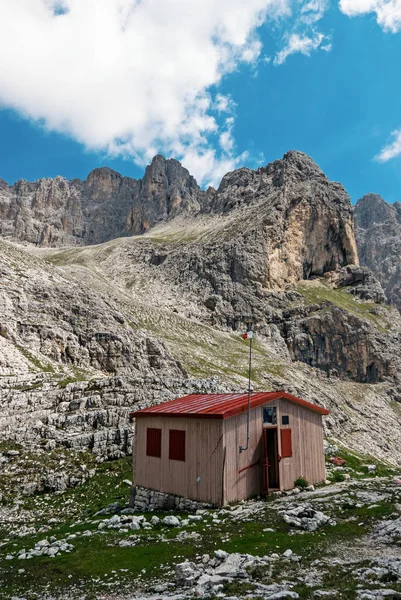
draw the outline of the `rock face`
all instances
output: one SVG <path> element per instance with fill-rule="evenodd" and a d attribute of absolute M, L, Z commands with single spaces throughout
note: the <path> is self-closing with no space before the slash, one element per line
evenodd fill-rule
<path fill-rule="evenodd" d="M 121 236 L 144 233 L 157 224 L 184 213 L 226 214 L 234 209 L 248 214 L 242 225 L 241 237 L 231 251 L 231 270 L 237 275 L 244 271 L 263 286 L 284 284 L 358 262 L 354 240 L 352 213 L 348 196 L 341 185 L 330 182 L 316 164 L 305 154 L 293 151 L 287 153 L 284 158 L 255 171 L 241 169 L 225 175 L 218 190 L 201 191 L 193 177 L 175 160 L 156 155 L 141 181 L 127 178 L 107 168 L 96 169 L 90 173 L 86 181 L 74 180 L 70 182 L 61 177 L 29 183 L 23 180 L 10 187 L 4 182 L 0 181 L 0 236 L 42 246 L 52 246 L 96 244 Z M 240 242 L 256 245 L 267 263 L 260 272 L 243 263 L 236 248 Z"/>
<path fill-rule="evenodd" d="M 355 217 L 356 237 L 360 262 L 371 269 L 381 283 L 389 301 L 401 309 L 401 264 L 400 260 L 401 250 L 401 205 L 398 201 L 393 204 L 388 204 L 378 194 L 367 194 L 357 202 L 354 212 Z"/>
<path fill-rule="evenodd" d="M 242 241 L 249 244 L 257 244 L 266 261 L 265 268 L 259 273 L 254 273 L 262 287 L 281 286 L 324 273 L 346 265 L 357 263 L 357 253 L 354 239 L 352 212 L 348 195 L 340 184 L 330 182 L 318 166 L 305 153 L 290 151 L 283 158 L 255 171 L 243 169 L 230 173 L 224 177 L 211 203 L 211 212 L 225 213 L 234 209 L 252 207 L 242 223 Z"/>
<path fill-rule="evenodd" d="M 55 246 L 97 244 L 120 236 L 143 233 L 158 222 L 169 218 L 185 210 L 199 210 L 198 196 L 203 195 L 195 181 L 178 161 L 165 159 L 158 154 L 153 160 L 141 181 L 122 176 L 109 168 L 99 168 L 91 172 L 85 182 L 77 179 L 68 181 L 62 177 L 51 179 L 41 179 L 33 183 L 22 180 L 10 187 L 0 179 L 0 235 L 7 238 L 27 242 L 41 246 Z"/>
<path fill-rule="evenodd" d="M 0 375 L 29 372 L 38 369 L 49 372 L 57 370 L 60 365 L 90 374 L 112 374 L 161 372 L 165 374 L 182 376 L 186 373 L 171 356 L 161 342 L 134 331 L 133 327 L 110 296 L 106 297 L 66 279 L 60 271 L 41 260 L 30 256 L 6 243 L 0 242 L 0 271 L 1 275 L 0 292 L 1 305 L 0 312 Z"/>

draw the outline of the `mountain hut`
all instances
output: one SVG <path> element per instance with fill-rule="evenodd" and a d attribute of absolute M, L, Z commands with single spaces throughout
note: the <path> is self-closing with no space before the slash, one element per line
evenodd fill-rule
<path fill-rule="evenodd" d="M 224 394 L 190 395 L 131 413 L 136 422 L 136 429 L 133 453 L 134 480 L 133 499 L 140 489 L 142 499 L 144 490 L 152 490 L 151 495 L 165 498 L 168 506 L 178 506 L 177 498 L 184 498 L 215 505 L 222 505 L 272 491 L 293 489 L 296 478 L 303 477 L 310 483 L 317 483 L 325 480 L 325 468 L 322 417 L 329 414 L 328 410 L 284 392 L 260 392 L 250 394 L 250 419 L 248 448 L 240 452 L 240 446 L 246 447 L 248 409 L 248 394 Z"/>

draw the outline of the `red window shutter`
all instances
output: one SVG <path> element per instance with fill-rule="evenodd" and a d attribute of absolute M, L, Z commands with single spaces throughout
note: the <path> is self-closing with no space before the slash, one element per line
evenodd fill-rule
<path fill-rule="evenodd" d="M 292 430 L 289 428 L 285 429 L 281 429 L 281 454 L 282 458 L 291 457 L 292 457 Z"/>
<path fill-rule="evenodd" d="M 157 428 L 147 428 L 147 435 L 146 456 L 161 457 L 161 446 L 162 430 Z"/>
<path fill-rule="evenodd" d="M 176 460 L 185 461 L 185 430 L 169 430 L 169 459 Z"/>

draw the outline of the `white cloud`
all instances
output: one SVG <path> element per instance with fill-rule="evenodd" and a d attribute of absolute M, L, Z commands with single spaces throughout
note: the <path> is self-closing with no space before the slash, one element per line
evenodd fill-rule
<path fill-rule="evenodd" d="M 284 23 L 282 38 L 282 42 L 283 46 L 274 58 L 273 63 L 275 66 L 283 64 L 290 55 L 299 53 L 309 57 L 314 51 L 321 50 L 330 52 L 332 48 L 330 37 L 323 34 L 317 28 L 317 24 L 323 17 L 329 5 L 329 0 L 291 0 L 292 26 L 288 27 L 288 23 Z"/>
<path fill-rule="evenodd" d="M 343 13 L 351 17 L 374 12 L 378 23 L 385 31 L 390 31 L 395 33 L 401 30 L 401 0 L 340 0 L 340 8 Z"/>
<path fill-rule="evenodd" d="M 374 158 L 380 162 L 386 162 L 391 159 L 401 155 L 401 128 L 392 132 L 393 141 L 382 149 L 380 153 Z"/>
<path fill-rule="evenodd" d="M 298 53 L 308 56 L 314 51 L 320 48 L 328 52 L 331 50 L 331 44 L 321 45 L 329 39 L 321 33 L 315 32 L 311 36 L 304 34 L 304 35 L 296 33 L 290 34 L 286 39 L 286 44 L 282 50 L 275 55 L 274 64 L 279 65 L 283 64 L 290 55 Z"/>
<path fill-rule="evenodd" d="M 275 34 L 281 29 L 287 46 L 276 56 L 275 64 L 282 64 L 288 55 L 298 52 L 307 55 L 318 48 L 329 49 L 325 36 L 315 31 L 314 25 L 324 14 L 328 0 L 196 0 L 0 0 L 0 21 L 2 25 L 0 42 L 0 106 L 11 108 L 48 129 L 67 134 L 88 148 L 126 157 L 144 166 L 157 152 L 180 159 L 193 173 L 200 183 L 218 183 L 220 175 L 237 167 L 247 157 L 246 153 L 238 154 L 234 137 L 235 103 L 229 95 L 220 93 L 218 88 L 222 78 L 242 65 L 251 65 L 250 74 L 255 74 L 257 62 L 271 60 L 262 56 L 262 45 L 258 35 L 258 27 L 267 20 L 276 22 Z"/>
<path fill-rule="evenodd" d="M 242 63 L 256 63 L 262 48 L 256 30 L 266 18 L 277 18 L 289 10 L 285 0 L 159 0 L 0 0 L 0 20 L 2 27 L 0 42 L 0 106 L 12 108 L 52 130 L 68 134 L 89 148 L 132 157 L 140 164 L 145 164 L 155 151 L 180 158 L 194 173 L 200 181 L 218 180 L 212 175 L 223 168 L 234 168 L 241 157 L 236 157 L 231 125 L 228 133 L 225 125 L 218 136 L 221 111 L 230 111 L 231 100 L 222 96 L 213 97 L 209 90 L 219 84 L 224 75 L 234 70 Z M 211 136 L 221 144 L 210 149 Z"/>
<path fill-rule="evenodd" d="M 300 12 L 301 14 L 301 19 L 304 23 L 311 24 L 315 23 L 323 17 L 328 5 L 328 0 L 312 0 L 301 6 Z"/>

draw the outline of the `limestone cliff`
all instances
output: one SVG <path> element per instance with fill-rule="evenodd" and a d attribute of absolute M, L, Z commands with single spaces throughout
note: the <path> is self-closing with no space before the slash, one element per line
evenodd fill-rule
<path fill-rule="evenodd" d="M 165 159 L 156 155 L 141 181 L 122 176 L 109 168 L 94 169 L 85 181 L 76 179 L 68 181 L 62 177 L 51 179 L 41 179 L 33 183 L 22 180 L 10 187 L 0 179 L 0 235 L 9 239 L 27 242 L 41 246 L 59 246 L 97 244 L 121 236 L 142 233 L 160 221 L 167 219 L 183 210 L 199 209 L 198 195 L 203 196 L 195 181 L 178 161 Z"/>
<path fill-rule="evenodd" d="M 356 237 L 361 264 L 370 268 L 381 283 L 389 301 L 401 309 L 401 264 L 400 260 L 401 252 L 401 203 L 388 204 L 381 196 L 374 194 L 367 194 L 357 202 L 354 210 L 356 230 Z"/>

